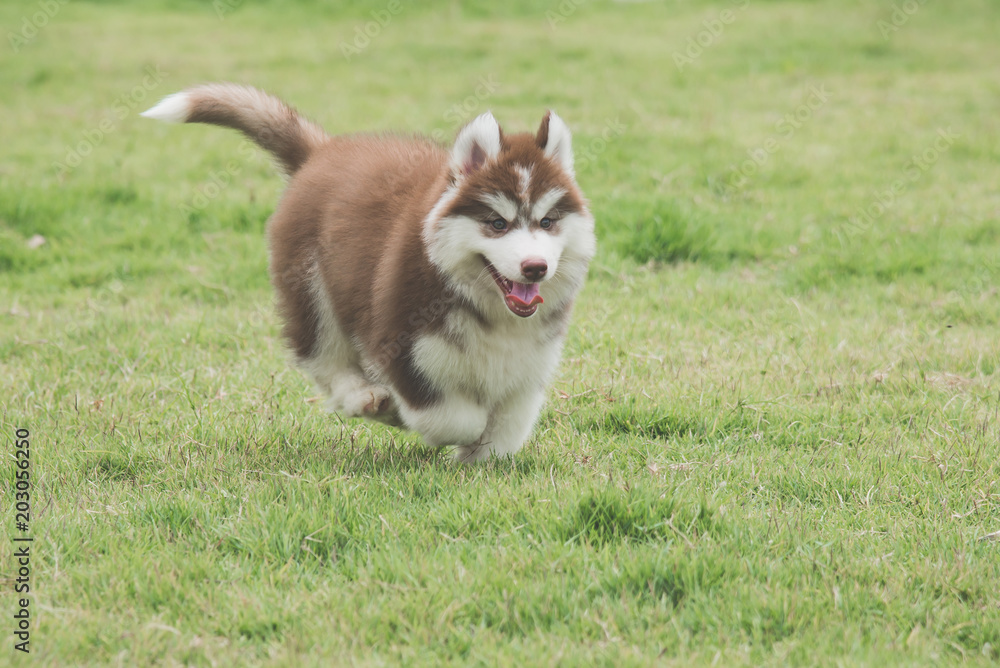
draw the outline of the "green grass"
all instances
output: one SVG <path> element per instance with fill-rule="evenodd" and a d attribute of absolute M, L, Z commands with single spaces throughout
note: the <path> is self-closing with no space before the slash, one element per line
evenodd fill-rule
<path fill-rule="evenodd" d="M 750 1 L 692 63 L 677 68 L 674 58 L 733 2 L 584 3 L 562 18 L 558 3 L 406 3 L 361 53 L 346 59 L 341 48 L 388 3 L 229 3 L 221 21 L 209 2 L 122 3 L 68 2 L 24 45 L 0 49 L 0 352 L 3 500 L 12 499 L 14 429 L 31 429 L 34 490 L 32 655 L 40 665 L 179 665 L 481 664 L 520 665 L 916 665 L 963 662 L 993 666 L 1000 657 L 1000 541 L 983 539 L 1000 528 L 1000 221 L 999 8 L 993 2 L 927 3 L 884 38 L 878 22 L 893 20 L 892 2 Z M 601 247 L 575 314 L 559 376 L 532 441 L 514 460 L 461 469 L 408 433 L 323 414 L 304 378 L 287 366 L 266 272 L 265 222 L 283 187 L 270 163 L 232 132 L 152 123 L 136 116 L 162 95 L 209 79 L 246 81 L 283 96 L 332 132 L 393 129 L 452 137 L 461 122 L 490 107 L 509 131 L 533 129 L 550 106 L 574 129 L 580 179 L 597 219 Z M 15 603 L 13 542 L 0 540 L 0 608 L 10 631 Z M 0 6 L 0 25 L 17 35 L 38 4 Z M 20 662 L 7 631 L 0 664 Z M 13 504 L 4 503 L 4 534 L 15 536 Z M 934 151 L 939 130 L 959 136 Z"/>

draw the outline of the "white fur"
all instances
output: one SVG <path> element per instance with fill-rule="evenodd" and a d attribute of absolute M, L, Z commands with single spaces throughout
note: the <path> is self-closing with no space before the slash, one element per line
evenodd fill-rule
<path fill-rule="evenodd" d="M 405 402 L 400 402 L 400 414 L 405 424 L 419 433 L 428 445 L 437 446 L 474 443 L 480 438 L 486 427 L 488 419 L 488 410 L 478 403 L 458 393 L 448 393 L 442 400 L 426 408 L 414 409 L 407 406 Z"/>
<path fill-rule="evenodd" d="M 564 228 L 573 230 L 563 255 L 568 255 L 573 258 L 586 258 L 588 262 L 596 254 L 596 238 L 594 232 L 594 219 L 587 210 L 580 214 L 569 214 L 562 217 L 560 224 Z"/>
<path fill-rule="evenodd" d="M 521 449 L 535 422 L 544 400 L 544 391 L 558 363 L 562 344 L 561 339 L 552 335 L 551 327 L 532 317 L 522 322 L 505 321 L 505 327 L 488 330 L 478 326 L 470 316 L 455 312 L 449 315 L 448 335 L 424 335 L 415 342 L 413 356 L 417 368 L 445 391 L 445 399 L 430 411 L 451 425 L 483 425 L 473 439 L 447 441 L 458 446 L 455 459 L 465 462 L 478 461 L 491 455 L 502 456 L 512 454 Z M 425 422 L 433 418 L 420 416 Z M 405 409 L 402 417 L 409 418 Z"/>
<path fill-rule="evenodd" d="M 456 196 L 459 190 L 458 185 L 453 185 L 446 190 L 424 220 L 422 235 L 423 241 L 426 246 L 430 246 L 433 235 L 433 222 L 438 220 L 441 216 L 442 212 L 450 205 Z"/>
<path fill-rule="evenodd" d="M 177 123 L 184 123 L 189 116 L 191 108 L 191 100 L 190 95 L 186 92 L 179 92 L 164 97 L 161 101 L 151 108 L 140 114 L 141 116 L 163 121 Z"/>
<path fill-rule="evenodd" d="M 530 188 L 533 168 L 520 165 L 515 165 L 514 168 L 518 175 L 519 179 L 519 194 L 522 199 L 527 199 Z"/>
<path fill-rule="evenodd" d="M 430 258 L 445 274 L 459 278 L 455 286 L 467 297 L 477 302 L 499 302 L 503 301 L 492 299 L 497 289 L 478 256 L 486 257 L 503 276 L 513 281 L 524 281 L 521 271 L 521 262 L 530 258 L 543 258 L 549 267 L 539 290 L 546 304 L 559 305 L 579 288 L 579 283 L 569 280 L 578 274 L 580 282 L 597 247 L 593 232 L 593 220 L 588 213 L 565 215 L 560 221 L 556 233 L 536 229 L 516 229 L 498 238 L 485 238 L 479 230 L 480 222 L 461 217 L 450 217 L 427 223 L 424 232 Z M 559 266 L 568 259 L 575 260 L 572 271 L 559 273 Z"/>
<path fill-rule="evenodd" d="M 455 174 L 464 174 L 465 166 L 470 162 L 474 147 L 478 145 L 484 152 L 487 159 L 495 159 L 500 151 L 500 127 L 491 112 L 487 111 L 476 118 L 461 130 L 452 149 L 450 167 Z"/>
<path fill-rule="evenodd" d="M 516 218 L 518 210 L 518 205 L 505 196 L 499 193 L 488 193 L 481 196 L 480 200 L 489 206 L 498 214 L 508 221 L 512 221 Z"/>
<path fill-rule="evenodd" d="M 334 376 L 329 390 L 330 394 L 327 407 L 331 412 L 335 412 L 348 417 L 374 417 L 385 401 L 390 406 L 394 406 L 391 393 L 386 387 L 374 384 L 359 371 L 353 370 L 342 370 L 339 375 Z"/>
<path fill-rule="evenodd" d="M 514 230 L 497 239 L 483 239 L 484 243 L 478 244 L 481 252 L 503 276 L 515 281 L 524 281 L 525 279 L 521 272 L 521 264 L 527 259 L 543 259 L 548 268 L 543 281 L 547 281 L 557 273 L 559 262 L 566 242 L 565 233 L 553 234 L 547 231 L 522 227 Z"/>
<path fill-rule="evenodd" d="M 572 136 L 567 126 L 555 112 L 550 112 L 547 142 L 545 148 L 545 154 L 550 157 L 555 158 L 570 176 L 574 176 L 572 142 Z"/>
<path fill-rule="evenodd" d="M 562 197 L 566 191 L 561 188 L 554 188 L 539 198 L 532 208 L 531 215 L 533 221 L 537 221 L 549 213 L 551 209 Z"/>
<path fill-rule="evenodd" d="M 560 345 L 549 340 L 548 328 L 540 323 L 540 319 L 506 319 L 499 326 L 488 330 L 478 326 L 467 316 L 455 312 L 449 324 L 448 335 L 426 334 L 416 340 L 413 350 L 414 363 L 427 377 L 434 378 L 439 385 L 491 406 L 508 396 L 527 387 L 543 387 L 555 363 Z M 502 303 L 497 293 L 496 299 Z"/>

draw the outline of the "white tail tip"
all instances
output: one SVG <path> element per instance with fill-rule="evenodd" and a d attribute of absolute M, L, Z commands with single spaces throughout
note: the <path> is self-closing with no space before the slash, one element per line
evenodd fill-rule
<path fill-rule="evenodd" d="M 141 116 L 167 122 L 182 123 L 186 121 L 190 112 L 190 96 L 185 91 L 165 96 L 161 101 L 151 108 L 140 114 Z"/>

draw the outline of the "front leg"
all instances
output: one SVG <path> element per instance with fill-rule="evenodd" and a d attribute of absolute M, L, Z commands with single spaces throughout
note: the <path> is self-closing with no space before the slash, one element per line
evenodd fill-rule
<path fill-rule="evenodd" d="M 459 394 L 445 395 L 431 405 L 415 409 L 401 400 L 399 407 L 400 416 L 407 427 L 419 433 L 427 444 L 431 446 L 459 445 L 466 446 L 479 442 L 487 425 L 488 411 L 477 403 Z"/>
<path fill-rule="evenodd" d="M 454 454 L 456 461 L 464 463 L 471 463 L 484 460 L 490 456 L 504 457 L 512 455 L 521 449 L 529 436 L 544 402 L 545 390 L 529 390 L 517 393 L 496 405 L 490 414 L 485 431 L 477 442 L 470 445 L 460 445 Z"/>

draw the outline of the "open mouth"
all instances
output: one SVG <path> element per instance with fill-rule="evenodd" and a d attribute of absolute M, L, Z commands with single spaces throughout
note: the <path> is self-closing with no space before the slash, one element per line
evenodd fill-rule
<path fill-rule="evenodd" d="M 544 302 L 539 293 L 539 283 L 521 283 L 510 280 L 502 276 L 496 268 L 487 260 L 483 258 L 485 264 L 497 286 L 501 289 L 506 305 L 511 312 L 521 317 L 529 317 L 536 311 L 539 304 Z"/>

